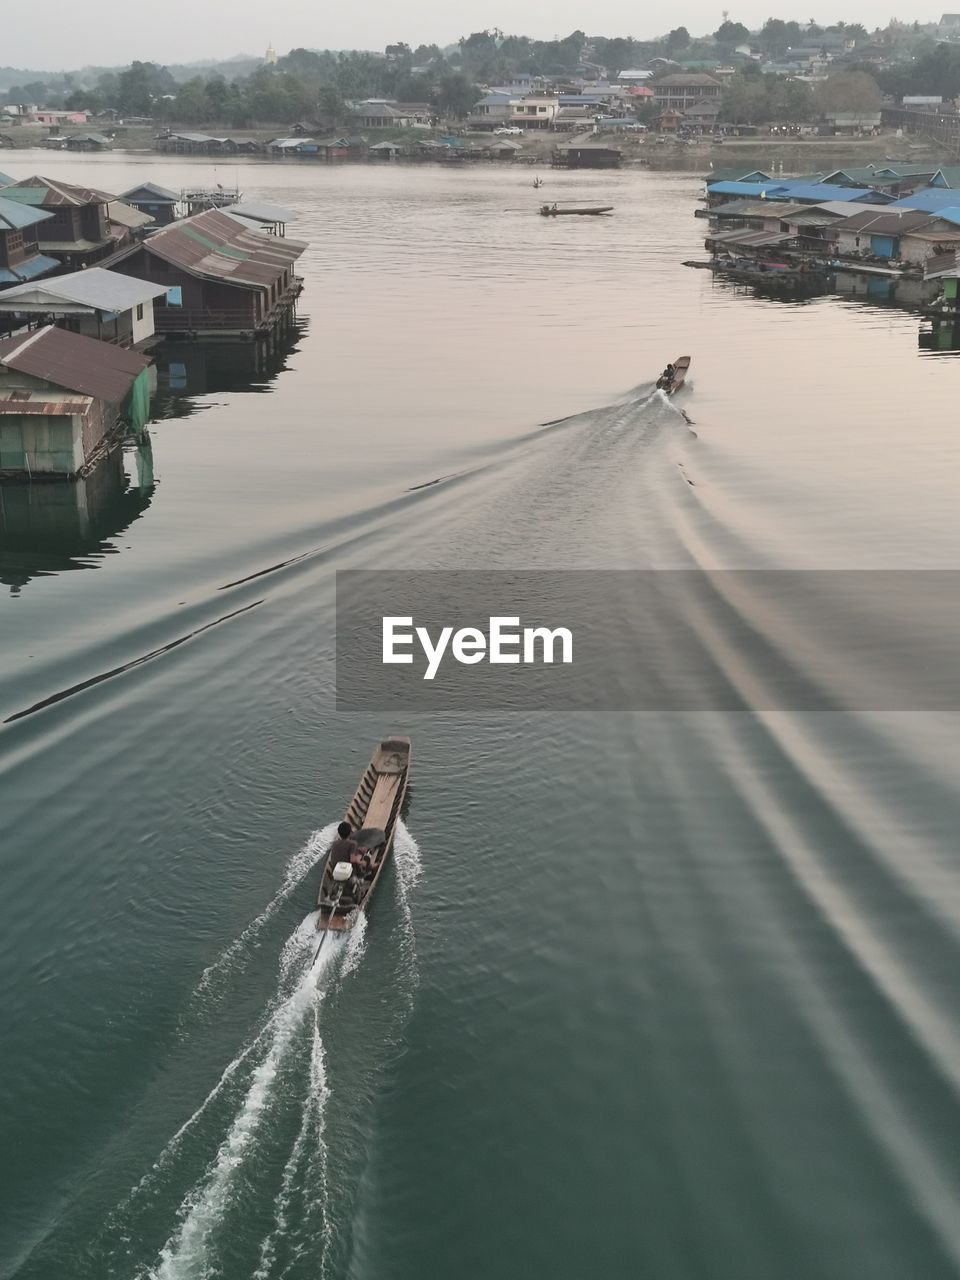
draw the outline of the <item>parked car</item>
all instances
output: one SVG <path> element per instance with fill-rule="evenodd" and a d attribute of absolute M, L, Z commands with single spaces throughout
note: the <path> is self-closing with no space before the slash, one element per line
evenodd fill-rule
<path fill-rule="evenodd" d="M 523 131 L 519 126 L 504 126 L 496 128 L 493 132 L 498 135 L 522 135 Z"/>

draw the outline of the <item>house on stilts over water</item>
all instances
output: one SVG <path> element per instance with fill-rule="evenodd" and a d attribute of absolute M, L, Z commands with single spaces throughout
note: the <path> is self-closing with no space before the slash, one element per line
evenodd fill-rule
<path fill-rule="evenodd" d="M 165 287 L 166 294 L 155 302 L 155 325 L 159 334 L 248 338 L 269 330 L 291 312 L 303 282 L 294 272 L 294 266 L 307 244 L 285 237 L 266 234 L 218 209 L 210 209 L 167 226 L 146 239 L 119 252 L 106 263 L 107 268 Z"/>
<path fill-rule="evenodd" d="M 86 474 L 119 443 L 128 428 L 142 429 L 149 412 L 148 360 L 142 354 L 50 326 L 31 333 L 15 335 L 0 342 L 0 477 L 23 479 L 68 479 Z"/>

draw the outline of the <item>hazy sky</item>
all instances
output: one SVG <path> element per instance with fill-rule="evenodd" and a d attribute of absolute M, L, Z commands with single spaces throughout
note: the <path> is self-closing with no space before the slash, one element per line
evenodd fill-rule
<path fill-rule="evenodd" d="M 635 0 L 557 0 L 526 7 L 502 0 L 417 0 L 403 7 L 394 0 L 363 0 L 337 7 L 298 0 L 163 0 L 139 4 L 134 0 L 102 8 L 103 23 L 98 22 L 98 6 L 77 6 L 74 0 L 47 0 L 40 6 L 0 0 L 5 9 L 0 46 L 0 65 L 56 70 L 89 64 L 116 65 L 136 58 L 161 62 L 186 62 L 244 53 L 260 55 L 271 41 L 281 54 L 292 47 L 381 49 L 389 41 L 448 44 L 470 31 L 499 26 L 506 31 L 547 39 L 579 28 L 593 34 L 653 37 L 683 23 L 696 35 L 714 29 L 721 23 L 723 3 L 695 0 L 641 7 Z M 869 28 L 886 23 L 891 16 L 937 20 L 940 11 L 917 14 L 913 2 L 896 9 L 878 8 L 876 0 L 830 0 L 829 9 L 808 0 L 808 8 L 788 0 L 729 0 L 730 17 L 754 28 L 769 16 L 814 20 L 825 25 L 835 20 L 860 21 Z"/>

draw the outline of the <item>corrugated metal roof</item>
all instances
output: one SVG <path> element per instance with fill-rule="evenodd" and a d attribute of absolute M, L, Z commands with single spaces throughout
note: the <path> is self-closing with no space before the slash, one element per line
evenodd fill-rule
<path fill-rule="evenodd" d="M 958 200 L 956 191 L 944 188 L 925 188 L 897 201 L 889 207 L 894 208 L 916 209 L 931 212 L 938 212 L 942 208 L 949 208 L 957 205 Z"/>
<path fill-rule="evenodd" d="M 48 381 L 58 386 L 118 404 L 122 402 L 137 376 L 147 367 L 148 361 L 142 356 L 115 345 L 104 343 L 49 325 L 26 337 L 18 336 L 0 341 L 0 364 Z"/>
<path fill-rule="evenodd" d="M 4 173 L 0 172 L 0 187 L 14 183 L 14 179 L 8 175 Z"/>
<path fill-rule="evenodd" d="M 91 397 L 78 397 L 54 401 L 31 398 L 27 400 L 0 399 L 0 415 L 61 416 L 71 416 L 82 413 L 92 402 Z"/>
<path fill-rule="evenodd" d="M 735 181 L 743 183 L 748 183 L 755 186 L 759 183 L 769 183 L 773 181 L 771 175 L 759 170 L 746 170 L 742 167 L 737 168 L 720 168 L 713 171 L 705 178 L 705 182 L 712 183 L 731 181 Z"/>
<path fill-rule="evenodd" d="M 807 206 L 810 213 L 815 214 L 820 212 L 831 215 L 835 218 L 845 218 L 861 212 L 875 213 L 878 206 L 851 202 L 826 200 L 814 206 Z M 884 210 L 892 208 L 895 206 L 885 206 Z"/>
<path fill-rule="evenodd" d="M 936 244 L 940 243 L 947 244 L 960 240 L 960 228 L 949 228 L 937 227 L 934 221 L 926 226 L 907 233 L 913 238 Z"/>
<path fill-rule="evenodd" d="M 743 199 L 724 204 L 711 211 L 711 215 L 721 219 L 729 217 L 787 217 L 796 212 L 808 209 L 808 205 L 792 203 L 773 202 L 765 200 L 751 200 Z"/>
<path fill-rule="evenodd" d="M 0 231 L 24 229 L 54 216 L 45 210 L 28 207 L 15 200 L 7 200 L 0 194 Z"/>
<path fill-rule="evenodd" d="M 155 220 L 152 216 L 120 200 L 112 200 L 108 206 L 108 217 L 110 221 L 123 227 L 133 229 L 153 224 Z"/>
<path fill-rule="evenodd" d="M 791 200 L 820 203 L 826 200 L 847 202 L 861 200 L 867 203 L 885 203 L 888 198 L 867 188 L 847 188 L 821 183 L 806 183 L 789 180 L 779 180 L 770 184 L 762 184 L 739 182 L 721 182 L 708 184 L 708 195 L 735 195 L 749 198 L 758 196 L 761 190 L 767 200 Z"/>
<path fill-rule="evenodd" d="M 81 206 L 93 203 L 105 203 L 113 198 L 105 193 L 60 182 L 56 182 L 41 176 L 31 176 L 3 188 L 3 198 L 17 201 L 23 204 L 38 207 Z"/>
<path fill-rule="evenodd" d="M 20 281 L 29 281 L 35 279 L 59 268 L 61 264 L 55 259 L 47 255 L 38 253 L 31 258 L 18 263 L 11 269 L 16 278 Z"/>
<path fill-rule="evenodd" d="M 241 201 L 230 205 L 221 207 L 221 212 L 229 212 L 256 222 L 260 222 L 266 224 L 294 222 L 297 216 L 295 212 L 280 206 L 259 202 Z"/>
<path fill-rule="evenodd" d="M 146 182 L 125 192 L 121 193 L 121 198 L 129 203 L 139 200 L 144 203 L 169 203 L 174 204 L 178 203 L 180 198 L 178 194 L 151 182 Z"/>
<path fill-rule="evenodd" d="M 271 286 L 286 270 L 290 269 L 307 247 L 305 243 L 286 238 L 265 235 L 242 224 L 218 210 L 211 209 L 162 229 L 128 253 L 114 259 L 118 263 L 131 253 L 142 249 L 199 277 L 225 281 L 245 287 L 262 288 Z"/>
<path fill-rule="evenodd" d="M 857 213 L 834 224 L 839 231 L 854 232 L 863 232 L 873 235 L 898 235 L 927 226 L 931 221 L 929 213 L 906 209 L 898 209 L 891 212 L 882 209 Z"/>
<path fill-rule="evenodd" d="M 230 140 L 225 137 L 214 137 L 200 133 L 186 132 L 178 132 L 170 135 L 170 139 L 180 139 L 186 141 L 197 143 L 208 143 L 212 142 L 225 143 Z"/>
<path fill-rule="evenodd" d="M 762 231 L 752 231 L 745 229 L 719 233 L 708 238 L 715 244 L 730 245 L 734 244 L 752 247 L 759 247 L 785 244 L 795 238 L 790 233 Z"/>
<path fill-rule="evenodd" d="M 126 311 L 151 299 L 166 295 L 166 287 L 98 267 L 93 267 L 85 270 L 62 275 L 39 284 L 25 285 L 5 291 L 0 297 L 0 309 L 21 309 L 7 304 L 50 303 L 49 309 L 54 310 L 57 300 L 78 304 L 93 311 L 118 312 Z"/>
<path fill-rule="evenodd" d="M 960 277 L 960 252 L 953 250 L 947 253 L 928 258 L 925 263 L 924 280 Z"/>

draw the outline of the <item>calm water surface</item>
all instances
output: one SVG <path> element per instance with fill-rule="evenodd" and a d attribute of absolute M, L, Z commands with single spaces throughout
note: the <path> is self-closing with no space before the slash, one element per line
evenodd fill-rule
<path fill-rule="evenodd" d="M 340 567 L 953 568 L 959 564 L 957 361 L 929 350 L 917 315 L 832 296 L 793 306 L 740 294 L 679 263 L 703 254 L 691 174 L 546 174 L 545 198 L 610 198 L 609 220 L 539 219 L 528 171 L 211 165 L 116 156 L 15 155 L 3 165 L 118 191 L 140 182 L 220 181 L 297 211 L 306 285 L 295 330 L 273 349 L 163 348 L 150 437 L 80 487 L 0 489 L 0 805 L 2 809 L 0 1274 L 20 1280 L 187 1277 L 389 1280 L 653 1276 L 660 1280 L 946 1280 L 960 1275 L 960 1051 L 956 987 L 960 937 L 955 714 L 650 714 L 372 719 L 333 711 L 333 572 Z M 414 735 L 416 782 L 394 869 L 365 929 L 311 974 L 308 914 L 322 851 L 377 737 L 387 727 Z M 695 357 L 684 417 L 649 391 L 657 370 L 684 350 Z M 713 631 L 718 664 L 730 657 L 721 614 Z"/>

